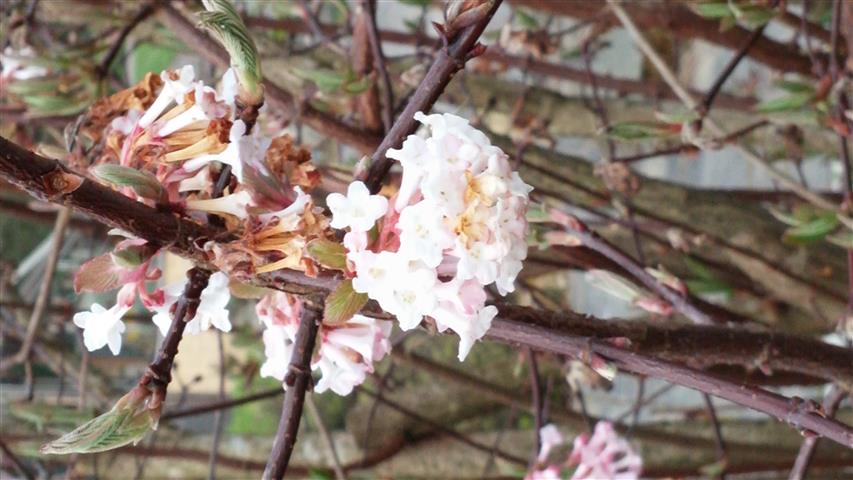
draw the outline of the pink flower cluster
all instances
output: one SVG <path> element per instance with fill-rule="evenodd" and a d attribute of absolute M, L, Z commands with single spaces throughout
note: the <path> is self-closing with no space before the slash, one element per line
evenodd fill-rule
<path fill-rule="evenodd" d="M 399 150 L 389 150 L 387 156 L 399 161 L 404 169 L 400 189 L 390 208 L 384 197 L 371 195 L 361 182 L 351 183 L 347 196 L 332 193 L 327 201 L 333 216 L 332 227 L 350 229 L 344 239 L 348 261 L 354 273 L 352 284 L 356 292 L 365 293 L 386 311 L 396 316 L 403 331 L 415 328 L 426 317 L 431 318 L 439 331 L 452 330 L 460 336 L 459 359 L 463 361 L 475 342 L 484 336 L 497 312 L 495 306 L 486 306 L 486 286 L 494 283 L 501 296 L 511 292 L 527 252 L 526 236 L 528 227 L 526 217 L 530 187 L 511 169 L 507 155 L 464 119 L 450 114 L 425 115 L 419 112 L 414 117 L 430 128 L 427 138 L 410 135 Z M 368 233 L 379 219 L 384 217 L 376 239 L 368 244 Z"/>
<path fill-rule="evenodd" d="M 368 373 L 373 373 L 373 363 L 382 359 L 391 349 L 389 338 L 391 330 L 391 322 L 356 315 L 341 325 L 321 325 L 317 340 L 319 344 L 311 364 L 312 370 L 320 370 L 321 376 L 314 390 L 319 393 L 330 390 L 340 395 L 349 395 L 354 387 L 364 382 Z M 288 370 L 302 306 L 298 298 L 282 292 L 267 294 L 256 306 L 256 313 L 265 327 L 263 335 L 266 359 L 260 370 L 261 376 L 284 380 Z"/>
<path fill-rule="evenodd" d="M 540 441 L 541 445 L 537 467 L 526 476 L 524 480 L 560 480 L 562 469 L 575 467 L 569 479 L 574 480 L 599 480 L 603 479 L 624 480 L 636 480 L 642 471 L 642 458 L 634 452 L 626 440 L 616 433 L 611 423 L 600 421 L 596 425 L 592 436 L 585 432 L 574 439 L 572 450 L 563 464 L 546 464 L 552 449 L 564 443 L 563 437 L 554 425 L 548 424 L 540 430 Z"/>

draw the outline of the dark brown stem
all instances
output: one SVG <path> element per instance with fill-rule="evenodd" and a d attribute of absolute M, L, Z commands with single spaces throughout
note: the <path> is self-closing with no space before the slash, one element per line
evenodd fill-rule
<path fill-rule="evenodd" d="M 376 4 L 375 0 L 361 0 L 361 6 L 367 18 L 367 31 L 373 59 L 374 63 L 374 68 L 378 74 L 382 85 L 383 105 L 382 118 L 386 133 L 390 130 L 394 119 L 393 116 L 394 102 L 393 91 L 379 34 L 376 24 L 375 15 Z"/>
<path fill-rule="evenodd" d="M 97 73 L 101 79 L 106 77 L 112 64 L 129 34 L 141 23 L 156 11 L 157 3 L 153 2 L 145 5 L 139 11 L 121 30 L 116 40 L 112 45 L 98 67 Z"/>
<path fill-rule="evenodd" d="M 793 467 L 789 475 L 789 480 L 802 480 L 805 476 L 820 437 L 808 437 L 803 442 L 797 456 Z M 832 418 L 843 400 L 848 394 L 845 390 L 833 384 L 823 401 L 823 408 L 827 417 Z"/>
<path fill-rule="evenodd" d="M 174 419 L 220 411 L 261 400 L 276 397 L 283 394 L 284 390 L 279 388 L 269 390 L 260 392 L 239 398 L 228 400 L 214 402 L 212 403 L 166 413 L 161 416 L 161 421 L 173 420 Z"/>
<path fill-rule="evenodd" d="M 284 380 L 286 387 L 281 416 L 268 462 L 263 475 L 264 480 L 281 479 L 286 472 L 296 440 L 306 391 L 311 383 L 311 375 L 310 364 L 319 325 L 322 319 L 322 310 L 306 305 L 302 312 L 294 344 L 288 372 Z"/>
<path fill-rule="evenodd" d="M 751 48 L 763 37 L 763 33 L 767 25 L 767 22 L 753 31 L 749 36 L 746 41 L 738 50 L 715 80 L 712 86 L 705 95 L 700 104 L 700 111 L 703 112 L 703 116 L 708 114 L 716 98 L 722 87 L 736 68 L 745 57 Z M 772 8 L 775 8 L 778 0 L 773 1 Z"/>
<path fill-rule="evenodd" d="M 455 74 L 462 69 L 477 45 L 480 36 L 503 0 L 489 0 L 493 3 L 487 13 L 478 21 L 460 31 L 454 38 L 448 39 L 449 43 L 446 47 L 439 50 L 433 63 L 418 87 L 410 98 L 408 103 L 371 158 L 370 166 L 359 179 L 365 182 L 372 194 L 378 192 L 385 176 L 394 162 L 385 156 L 388 149 L 400 147 L 405 138 L 416 130 L 417 122 L 414 118 L 415 113 L 420 112 L 427 113 Z"/>
<path fill-rule="evenodd" d="M 155 397 L 155 405 L 161 404 L 165 399 L 167 387 L 171 381 L 171 370 L 187 323 L 194 318 L 200 299 L 202 291 L 206 288 L 211 272 L 194 266 L 187 273 L 188 280 L 181 297 L 173 307 L 172 322 L 168 331 L 153 362 L 151 362 L 138 383 L 153 390 Z"/>
<path fill-rule="evenodd" d="M 718 478 L 721 480 L 725 480 L 726 476 L 725 471 L 725 464 L 727 456 L 727 451 L 721 428 L 713 402 L 712 398 L 709 394 L 705 393 L 703 397 L 713 429 L 717 446 L 717 460 L 724 466 Z"/>
<path fill-rule="evenodd" d="M 540 431 L 544 423 L 543 412 L 544 405 L 543 404 L 541 380 L 535 351 L 532 349 L 527 349 L 527 354 L 529 359 L 529 363 L 532 397 L 532 410 L 534 413 L 534 433 L 535 441 L 530 466 L 535 466 L 536 460 L 541 447 L 541 442 Z"/>

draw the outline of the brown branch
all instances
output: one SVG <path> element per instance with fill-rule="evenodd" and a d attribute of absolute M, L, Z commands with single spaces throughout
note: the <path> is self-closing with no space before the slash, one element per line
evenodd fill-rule
<path fill-rule="evenodd" d="M 0 437 L 0 449 L 8 461 L 11 463 L 21 476 L 27 480 L 33 480 L 36 479 L 26 466 L 10 448 L 3 439 L 4 438 Z"/>
<path fill-rule="evenodd" d="M 644 30 L 661 29 L 678 38 L 691 39 L 701 39 L 734 50 L 738 49 L 747 42 L 752 32 L 740 26 L 734 26 L 724 31 L 720 28 L 719 21 L 702 17 L 692 12 L 689 7 L 679 2 L 667 2 L 660 4 L 649 2 L 626 2 L 624 7 L 629 14 Z M 748 53 L 751 58 L 772 68 L 784 71 L 791 71 L 807 75 L 811 73 L 811 61 L 794 47 L 762 36 Z M 526 6 L 544 12 L 586 20 L 598 16 L 605 5 L 601 2 L 537 0 L 511 0 L 513 4 Z M 619 24 L 611 20 L 609 25 Z"/>
<path fill-rule="evenodd" d="M 542 391 L 541 380 L 535 351 L 532 349 L 527 349 L 529 361 L 529 365 L 532 395 L 532 410 L 534 413 L 534 448 L 529 466 L 535 466 L 536 460 L 541 447 L 541 442 L 540 431 L 544 423 L 544 400 L 542 397 Z"/>
<path fill-rule="evenodd" d="M 789 421 L 844 444 L 845 436 L 850 429 L 840 423 L 818 418 L 814 413 L 787 411 L 787 398 L 750 386 L 743 386 L 722 378 L 656 358 L 653 352 L 619 349 L 590 339 L 589 334 L 559 332 L 564 327 L 583 317 L 564 316 L 520 307 L 502 306 L 489 335 L 498 340 L 517 342 L 537 349 L 562 354 L 575 355 L 591 344 L 599 354 L 614 361 L 626 370 L 663 379 L 720 397 Z M 77 206 L 109 224 L 125 228 L 132 233 L 153 242 L 169 246 L 172 251 L 203 263 L 207 260 L 194 246 L 198 240 L 215 237 L 214 233 L 198 225 L 170 214 L 153 209 L 85 179 L 75 191 L 57 194 L 54 182 L 44 182 L 43 175 L 58 170 L 79 178 L 56 162 L 29 152 L 0 137 L 0 176 L 42 198 L 53 192 L 53 202 Z M 797 348 L 789 364 L 799 368 L 808 363 L 814 373 L 833 377 L 841 372 L 841 382 L 850 382 L 852 364 L 850 351 L 811 340 L 794 337 L 708 327 L 680 326 L 672 334 L 677 337 L 684 331 L 701 334 L 701 344 L 721 348 L 725 343 L 709 341 L 709 335 L 717 333 L 723 341 L 738 340 L 758 335 L 763 338 L 759 341 L 752 337 L 755 346 L 773 345 L 780 340 L 807 347 L 804 351 Z M 339 277 L 322 274 L 313 279 L 298 272 L 281 270 L 274 273 L 246 279 L 257 285 L 293 292 L 307 293 L 330 292 L 339 281 Z M 595 331 L 604 338 L 626 336 L 609 330 L 613 322 L 595 322 Z M 777 353 L 777 349 L 768 347 L 759 364 L 768 356 L 768 366 Z M 752 356 L 747 364 L 754 365 L 756 357 Z M 829 365 L 835 373 L 827 375 Z M 636 328 L 646 329 L 651 327 L 641 325 Z M 823 358 L 815 363 L 815 356 Z"/>
<path fill-rule="evenodd" d="M 366 27 L 374 64 L 374 70 L 378 73 L 382 86 L 383 104 L 382 117 L 386 133 L 390 130 L 394 117 L 393 113 L 394 105 L 393 91 L 379 34 L 376 24 L 375 16 L 376 4 L 375 0 L 361 0 L 360 4 L 366 18 Z"/>
<path fill-rule="evenodd" d="M 199 405 L 181 410 L 166 413 L 161 416 L 161 421 L 165 421 L 180 418 L 225 410 L 249 403 L 265 399 L 276 397 L 284 393 L 284 390 L 280 388 L 275 388 L 270 390 L 264 391 L 234 399 L 218 401 L 203 405 Z"/>
<path fill-rule="evenodd" d="M 439 50 L 433 63 L 418 87 L 411 96 L 408 103 L 371 158 L 371 164 L 358 179 L 365 182 L 372 193 L 378 192 L 385 176 L 394 162 L 385 156 L 388 149 L 400 147 L 405 138 L 417 129 L 417 121 L 413 118 L 416 112 L 428 112 L 455 74 L 464 67 L 467 60 L 477 51 L 478 39 L 503 0 L 491 0 L 491 6 L 484 16 L 475 23 L 464 28 L 453 38 L 448 39 L 447 46 Z"/>
<path fill-rule="evenodd" d="M 789 480 L 802 480 L 805 476 L 820 437 L 808 437 L 803 442 L 797 456 L 793 467 L 789 475 Z M 843 400 L 849 394 L 843 388 L 833 385 L 831 389 L 824 399 L 822 406 L 827 417 L 832 418 Z"/>
<path fill-rule="evenodd" d="M 739 384 L 706 372 L 650 356 L 639 355 L 629 349 L 620 348 L 605 340 L 598 340 L 561 333 L 551 322 L 547 328 L 536 324 L 541 321 L 541 312 L 532 312 L 518 317 L 505 315 L 505 310 L 502 306 L 501 317 L 496 318 L 487 334 L 489 338 L 519 345 L 532 347 L 544 351 L 576 357 L 598 354 L 623 370 L 660 379 L 713 395 L 752 409 L 763 412 L 783 421 L 800 430 L 807 430 L 830 439 L 848 448 L 853 448 L 853 428 L 840 422 L 826 418 L 798 403 L 795 398 L 790 398 L 747 384 Z"/>
<path fill-rule="evenodd" d="M 724 440 L 720 423 L 711 396 L 704 392 L 703 398 L 706 405 L 709 418 L 713 427 L 717 449 L 717 461 L 721 464 L 722 470 L 718 477 L 721 480 L 725 480 L 726 476 L 725 472 L 727 459 L 727 452 L 726 445 Z"/>
<path fill-rule="evenodd" d="M 303 308 L 289 365 L 288 371 L 284 380 L 286 387 L 281 416 L 268 462 L 263 475 L 264 480 L 281 479 L 286 472 L 296 440 L 306 391 L 309 387 L 311 382 L 311 375 L 310 364 L 319 325 L 322 319 L 322 310 L 306 304 Z"/>

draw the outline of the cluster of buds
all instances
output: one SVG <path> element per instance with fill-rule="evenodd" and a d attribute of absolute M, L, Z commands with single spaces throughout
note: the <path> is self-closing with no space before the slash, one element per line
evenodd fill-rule
<path fill-rule="evenodd" d="M 346 321 L 336 325 L 322 324 L 317 337 L 318 346 L 311 363 L 312 370 L 320 370 L 321 376 L 314 390 L 319 393 L 330 390 L 339 395 L 349 395 L 354 387 L 364 382 L 368 374 L 374 371 L 373 364 L 390 352 L 390 335 L 392 324 L 388 321 L 374 319 L 360 315 L 355 315 Z M 256 314 L 265 327 L 263 338 L 267 360 L 261 367 L 260 374 L 265 377 L 272 377 L 283 381 L 287 373 L 297 332 L 302 305 L 299 299 L 283 292 L 267 294 L 256 306 Z"/>
<path fill-rule="evenodd" d="M 403 171 L 400 190 L 391 202 L 378 195 L 371 195 L 361 182 L 351 183 L 347 195 L 331 194 L 326 201 L 333 215 L 332 227 L 350 229 L 343 240 L 353 289 L 377 301 L 384 310 L 396 316 L 403 331 L 416 328 L 426 316 L 431 319 L 439 331 L 452 330 L 460 336 L 459 359 L 464 360 L 474 343 L 486 333 L 498 309 L 486 305 L 486 286 L 494 284 L 501 296 L 511 292 L 527 252 L 526 238 L 528 194 L 531 190 L 510 167 L 507 155 L 464 119 L 450 114 L 426 115 L 419 113 L 414 117 L 431 129 L 429 137 L 409 136 L 400 150 L 389 150 L 388 157 L 400 161 Z"/>
<path fill-rule="evenodd" d="M 559 480 L 566 478 L 573 480 L 611 479 L 618 480 L 637 480 L 642 470 L 642 458 L 634 452 L 626 440 L 616 433 L 611 422 L 600 421 L 596 424 L 593 434 L 583 433 L 575 438 L 572 449 L 564 462 L 553 464 L 547 462 L 553 450 L 564 443 L 564 437 L 553 424 L 546 425 L 539 432 L 541 445 L 535 468 L 526 475 L 525 480 Z M 570 476 L 563 476 L 563 472 L 574 469 Z"/>

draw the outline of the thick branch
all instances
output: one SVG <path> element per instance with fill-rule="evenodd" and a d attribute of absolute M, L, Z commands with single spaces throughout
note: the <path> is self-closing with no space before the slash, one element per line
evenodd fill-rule
<path fill-rule="evenodd" d="M 322 319 L 322 311 L 306 305 L 303 309 L 289 366 L 288 372 L 285 378 L 286 390 L 280 420 L 270 456 L 263 476 L 265 480 L 282 478 L 287 470 L 288 464 L 296 441 L 306 390 L 310 386 L 311 378 L 310 364 L 319 325 Z"/>

